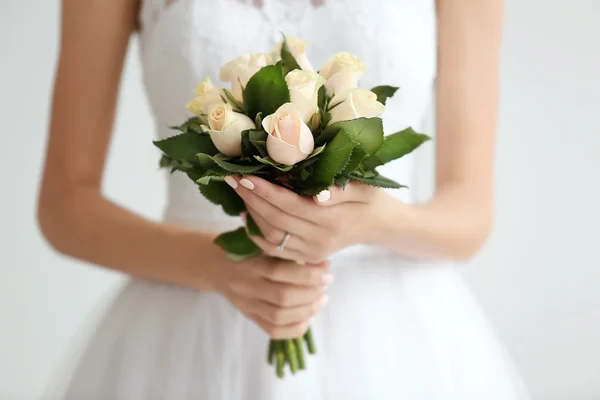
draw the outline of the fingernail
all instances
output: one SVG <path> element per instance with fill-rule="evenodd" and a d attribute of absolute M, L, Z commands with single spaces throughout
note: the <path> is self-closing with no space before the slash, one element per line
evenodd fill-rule
<path fill-rule="evenodd" d="M 322 282 L 327 285 L 329 285 L 333 283 L 334 279 L 333 275 L 331 273 L 327 273 L 322 276 Z"/>
<path fill-rule="evenodd" d="M 247 214 L 246 212 L 242 212 L 240 215 L 241 218 L 245 223 L 247 219 Z"/>
<path fill-rule="evenodd" d="M 331 197 L 331 192 L 328 190 L 323 190 L 316 196 L 319 203 L 322 203 L 328 201 Z"/>
<path fill-rule="evenodd" d="M 225 178 L 224 176 L 224 181 L 231 187 L 234 189 L 235 189 L 238 187 L 238 183 L 237 182 L 234 178 L 230 176 L 226 176 Z"/>
<path fill-rule="evenodd" d="M 329 296 L 325 295 L 321 300 L 320 304 L 321 306 L 322 307 L 326 305 L 329 301 Z"/>
<path fill-rule="evenodd" d="M 245 179 L 241 179 L 239 183 L 246 188 L 250 190 L 252 190 L 254 189 L 254 185 L 250 180 L 243 178 Z"/>

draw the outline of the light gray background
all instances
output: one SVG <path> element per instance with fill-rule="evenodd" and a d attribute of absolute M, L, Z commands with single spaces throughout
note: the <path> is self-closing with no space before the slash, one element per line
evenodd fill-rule
<path fill-rule="evenodd" d="M 501 117 L 498 142 L 497 221 L 495 233 L 482 253 L 463 270 L 511 352 L 536 399 L 600 399 L 600 262 L 598 236 L 600 193 L 598 186 L 600 135 L 598 119 L 600 108 L 600 2 L 594 0 L 550 1 L 544 0 L 508 1 L 506 10 Z M 122 280 L 118 275 L 55 255 L 40 237 L 34 217 L 36 196 L 47 131 L 50 95 L 58 40 L 58 0 L 7 1 L 0 0 L 0 138 L 0 269 L 0 399 L 32 399 L 39 394 L 76 330 L 108 289 Z M 152 124 L 141 84 L 137 44 L 134 40 L 125 71 L 118 116 L 105 183 L 105 193 L 116 201 L 147 216 L 158 219 L 164 200 L 162 175 L 156 172 L 157 154 L 151 146 Z"/>

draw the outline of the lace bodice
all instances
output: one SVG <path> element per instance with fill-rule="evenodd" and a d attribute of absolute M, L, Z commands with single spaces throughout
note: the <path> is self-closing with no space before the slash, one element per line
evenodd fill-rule
<path fill-rule="evenodd" d="M 381 84 L 391 84 L 401 88 L 394 98 L 389 100 L 383 118 L 386 132 L 391 133 L 409 126 L 420 127 L 431 100 L 436 64 L 436 21 L 434 0 L 169 0 L 143 0 L 140 12 L 140 34 L 143 75 L 148 97 L 156 122 L 157 136 L 163 138 L 174 134 L 168 127 L 182 123 L 189 115 L 183 106 L 191 97 L 196 86 L 204 77 L 209 76 L 213 82 L 219 82 L 219 68 L 226 62 L 246 52 L 266 52 L 281 38 L 281 33 L 308 41 L 308 55 L 316 69 L 335 52 L 346 50 L 359 56 L 367 65 L 367 70 L 361 81 L 361 87 L 369 88 Z M 240 223 L 225 216 L 218 208 L 204 200 L 192 183 L 184 175 L 174 174 L 169 179 L 167 218 L 197 221 L 220 230 Z M 412 176 L 411 157 L 389 164 L 383 172 L 402 183 L 410 184 Z M 409 191 L 396 192 L 406 200 L 410 200 Z"/>

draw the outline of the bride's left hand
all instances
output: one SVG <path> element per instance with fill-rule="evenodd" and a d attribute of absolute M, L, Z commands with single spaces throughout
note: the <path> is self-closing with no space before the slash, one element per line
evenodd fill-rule
<path fill-rule="evenodd" d="M 241 177 L 229 177 L 225 180 L 232 186 L 244 201 L 248 211 L 264 235 L 264 239 L 254 236 L 250 237 L 267 255 L 309 263 L 317 263 L 326 259 L 333 253 L 351 245 L 370 242 L 370 235 L 376 230 L 382 214 L 383 202 L 388 197 L 383 190 L 351 181 L 344 189 L 338 186 L 333 186 L 313 198 L 301 196 L 291 191 L 254 176 Z M 276 250 L 284 238 L 287 231 L 291 235 L 283 251 Z"/>

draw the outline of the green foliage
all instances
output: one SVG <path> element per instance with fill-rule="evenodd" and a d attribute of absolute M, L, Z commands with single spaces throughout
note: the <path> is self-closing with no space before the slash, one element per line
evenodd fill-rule
<path fill-rule="evenodd" d="M 294 166 L 291 166 L 280 164 L 276 162 L 270 157 L 266 157 L 254 156 L 254 158 L 260 162 L 260 163 L 271 166 L 279 170 L 279 171 L 286 172 L 290 171 L 293 167 Z"/>
<path fill-rule="evenodd" d="M 218 169 L 219 166 L 223 170 L 238 174 L 249 174 L 254 173 L 260 170 L 265 168 L 264 165 L 241 165 L 224 159 L 224 157 L 220 154 L 214 156 L 210 156 L 207 154 L 197 154 L 197 158 L 202 166 L 206 169 Z"/>
<path fill-rule="evenodd" d="M 250 214 L 248 213 L 246 216 L 246 222 L 247 232 L 249 236 L 256 236 L 261 238 L 265 238 L 264 237 L 258 226 Z"/>
<path fill-rule="evenodd" d="M 380 149 L 372 156 L 366 159 L 362 164 L 365 169 L 372 169 L 409 154 L 431 138 L 424 134 L 417 133 L 410 127 L 402 131 L 386 136 Z"/>
<path fill-rule="evenodd" d="M 362 118 L 346 121 L 337 122 L 327 127 L 316 140 L 316 144 L 320 145 L 332 139 L 339 131 L 343 129 L 352 141 L 359 148 L 365 151 L 369 155 L 375 154 L 382 145 L 384 135 L 382 122 L 380 118 L 377 117 L 373 118 Z"/>
<path fill-rule="evenodd" d="M 377 95 L 377 101 L 381 102 L 382 104 L 386 104 L 386 100 L 394 95 L 399 88 L 393 86 L 383 85 L 381 86 L 377 86 L 371 89 L 371 91 Z"/>
<path fill-rule="evenodd" d="M 163 140 L 153 142 L 155 146 L 159 148 L 162 152 L 172 160 L 175 160 L 181 163 L 186 162 L 192 165 L 198 165 L 199 163 L 196 157 L 196 154 L 203 153 L 211 156 L 217 154 L 218 152 L 209 135 L 205 133 L 198 134 L 198 133 L 189 132 L 173 136 Z"/>
<path fill-rule="evenodd" d="M 223 89 L 224 95 L 225 93 L 225 98 L 223 98 L 223 101 L 228 102 L 232 107 L 234 111 L 243 113 L 245 109 L 243 104 L 236 99 L 235 98 L 229 90 L 225 89 Z"/>
<path fill-rule="evenodd" d="M 305 194 L 315 194 L 328 187 L 331 186 L 336 176 L 342 172 L 348 163 L 350 159 L 354 146 L 352 140 L 345 130 L 341 129 L 333 139 L 325 148 L 313 165 L 313 173 L 309 180 L 310 187 L 305 190 Z"/>
<path fill-rule="evenodd" d="M 285 74 L 290 71 L 297 69 L 301 69 L 298 63 L 290 51 L 285 35 L 283 35 L 283 41 L 281 51 L 281 56 L 283 67 Z"/>
<path fill-rule="evenodd" d="M 240 261 L 246 258 L 259 254 L 261 250 L 248 236 L 245 227 L 241 227 L 236 230 L 224 233 L 219 236 L 213 241 L 234 259 Z"/>
<path fill-rule="evenodd" d="M 257 114 L 261 112 L 263 116 L 269 115 L 276 111 L 282 104 L 290 101 L 289 89 L 285 81 L 281 63 L 263 67 L 251 77 L 246 86 L 244 93 L 244 103 L 246 108 L 247 114 L 251 119 L 255 120 Z"/>
<path fill-rule="evenodd" d="M 383 176 L 379 175 L 368 177 L 362 177 L 355 175 L 349 175 L 351 180 L 360 182 L 371 186 L 383 188 L 391 188 L 395 189 L 402 188 L 406 188 L 406 186 L 400 184 L 390 179 Z"/>
<path fill-rule="evenodd" d="M 206 184 L 202 184 L 198 185 L 200 191 L 204 197 L 211 202 L 222 207 L 225 213 L 232 216 L 236 216 L 246 209 L 244 203 L 234 190 L 224 182 L 215 180 L 211 180 Z"/>

